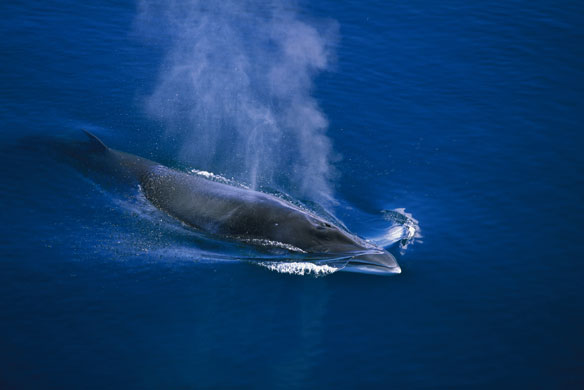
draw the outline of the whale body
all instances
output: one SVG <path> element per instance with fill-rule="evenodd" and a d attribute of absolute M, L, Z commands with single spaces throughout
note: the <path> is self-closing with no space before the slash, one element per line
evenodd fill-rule
<path fill-rule="evenodd" d="M 275 196 L 261 192 L 237 187 L 209 180 L 173 169 L 144 158 L 107 147 L 99 138 L 89 132 L 85 131 L 91 142 L 92 158 L 115 175 L 138 181 L 145 196 L 154 206 L 187 225 L 199 231 L 212 235 L 245 242 L 257 240 L 281 243 L 317 256 L 332 256 L 344 259 L 343 270 L 357 272 L 387 275 L 401 273 L 401 268 L 392 254 L 332 224 L 324 219 Z"/>

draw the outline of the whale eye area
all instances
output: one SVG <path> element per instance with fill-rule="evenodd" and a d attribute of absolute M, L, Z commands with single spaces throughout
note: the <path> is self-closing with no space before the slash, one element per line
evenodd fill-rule
<path fill-rule="evenodd" d="M 324 230 L 332 228 L 332 225 L 326 222 L 320 222 L 322 223 L 318 223 L 316 227 L 319 230 Z"/>

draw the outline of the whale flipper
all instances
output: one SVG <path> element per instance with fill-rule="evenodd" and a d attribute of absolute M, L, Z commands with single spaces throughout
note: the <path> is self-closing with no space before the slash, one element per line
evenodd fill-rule
<path fill-rule="evenodd" d="M 91 145 L 97 150 L 101 152 L 104 152 L 108 150 L 108 147 L 96 136 L 90 132 L 84 129 L 81 130 L 88 136 L 91 141 Z"/>

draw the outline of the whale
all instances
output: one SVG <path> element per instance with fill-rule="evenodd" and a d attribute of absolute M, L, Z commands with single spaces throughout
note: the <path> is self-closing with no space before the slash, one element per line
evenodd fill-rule
<path fill-rule="evenodd" d="M 87 158 L 112 175 L 137 182 L 146 199 L 157 208 L 192 229 L 215 237 L 246 243 L 262 242 L 283 245 L 297 252 L 306 253 L 307 258 L 330 259 L 344 271 L 383 275 L 400 274 L 401 269 L 394 256 L 386 250 L 311 212 L 275 195 L 211 180 L 200 176 L 174 169 L 145 158 L 108 147 L 102 140 L 87 130 L 83 130 L 89 139 L 89 152 Z"/>

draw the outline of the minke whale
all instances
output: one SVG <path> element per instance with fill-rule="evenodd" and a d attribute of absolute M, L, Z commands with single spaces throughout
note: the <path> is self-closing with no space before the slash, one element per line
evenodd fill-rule
<path fill-rule="evenodd" d="M 190 227 L 207 234 L 230 240 L 252 243 L 256 240 L 281 243 L 307 253 L 307 257 L 323 259 L 330 258 L 340 263 L 343 270 L 363 273 L 387 275 L 401 273 L 401 268 L 392 254 L 329 222 L 324 219 L 273 195 L 217 182 L 176 170 L 144 158 L 107 147 L 101 140 L 91 133 L 84 130 L 90 140 L 90 160 L 115 175 L 138 182 L 145 196 L 154 206 Z"/>

